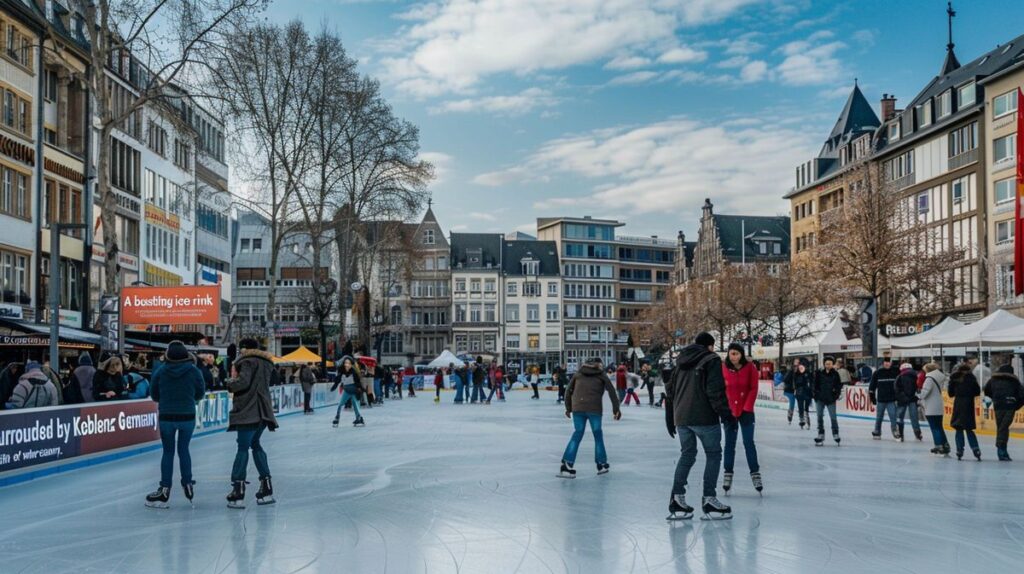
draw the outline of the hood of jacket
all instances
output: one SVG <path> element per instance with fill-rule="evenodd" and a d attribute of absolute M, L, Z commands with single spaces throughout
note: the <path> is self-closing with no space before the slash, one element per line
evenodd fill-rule
<path fill-rule="evenodd" d="M 79 356 L 78 362 L 78 366 L 93 366 L 93 362 L 90 355 L 84 352 Z"/>
<path fill-rule="evenodd" d="M 710 354 L 714 354 L 707 347 L 695 344 L 691 344 L 682 349 L 677 360 L 677 365 L 682 368 L 692 368 L 698 364 L 703 359 Z"/>
<path fill-rule="evenodd" d="M 904 369 L 900 370 L 899 375 L 901 376 L 909 374 L 914 374 L 915 378 L 916 376 L 916 372 L 911 368 L 906 368 L 908 369 Z"/>
<path fill-rule="evenodd" d="M 266 360 L 272 362 L 273 356 L 270 352 L 257 349 L 242 349 L 239 354 L 240 358 L 245 358 L 250 357 L 261 358 Z M 188 359 L 193 361 L 195 359 Z"/>
<path fill-rule="evenodd" d="M 49 382 L 49 378 L 43 373 L 41 369 L 36 368 L 26 372 L 19 377 L 19 380 L 24 380 L 35 385 L 42 385 Z"/>
<path fill-rule="evenodd" d="M 605 372 L 601 367 L 600 363 L 587 361 L 579 368 L 579 372 L 583 375 L 588 376 L 596 376 Z"/>
<path fill-rule="evenodd" d="M 1000 373 L 998 372 L 991 375 L 990 381 L 999 381 L 1017 384 L 1021 383 L 1013 373 Z"/>

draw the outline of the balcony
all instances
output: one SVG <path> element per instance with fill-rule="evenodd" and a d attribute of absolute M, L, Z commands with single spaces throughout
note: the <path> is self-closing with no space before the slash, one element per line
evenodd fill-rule
<path fill-rule="evenodd" d="M 953 171 L 974 163 L 978 161 L 979 150 L 976 147 L 975 149 L 967 151 L 949 159 L 948 167 L 949 171 Z"/>
<path fill-rule="evenodd" d="M 650 237 L 630 236 L 620 236 L 616 238 L 616 242 L 619 243 L 634 245 L 641 245 L 668 248 L 676 248 L 676 240 L 659 238 L 655 236 Z"/>
<path fill-rule="evenodd" d="M 902 190 L 911 186 L 916 183 L 916 173 L 913 172 L 906 175 L 896 179 L 891 182 L 891 183 L 896 190 Z"/>

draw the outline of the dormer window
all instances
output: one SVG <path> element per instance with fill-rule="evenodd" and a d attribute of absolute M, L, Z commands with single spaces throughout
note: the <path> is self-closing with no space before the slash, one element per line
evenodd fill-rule
<path fill-rule="evenodd" d="M 539 261 L 530 259 L 522 259 L 521 262 L 522 271 L 523 275 L 530 276 L 537 276 L 539 273 Z"/>
<path fill-rule="evenodd" d="M 948 90 L 939 96 L 936 101 L 937 107 L 937 115 L 940 120 L 952 113 L 952 90 Z"/>
<path fill-rule="evenodd" d="M 890 124 L 888 130 L 888 140 L 891 142 L 897 141 L 900 137 L 900 124 L 898 120 Z"/>
<path fill-rule="evenodd" d="M 919 105 L 915 108 L 915 112 L 918 124 L 918 128 L 924 128 L 932 124 L 931 104 L 930 100 Z"/>
<path fill-rule="evenodd" d="M 430 229 L 424 230 L 423 239 L 423 245 L 434 245 L 435 241 L 434 230 Z"/>
<path fill-rule="evenodd" d="M 975 103 L 975 84 L 973 81 L 958 88 L 958 104 L 957 109 L 962 109 Z"/>

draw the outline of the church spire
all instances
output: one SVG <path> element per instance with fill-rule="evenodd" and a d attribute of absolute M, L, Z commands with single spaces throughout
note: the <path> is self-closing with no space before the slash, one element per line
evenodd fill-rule
<path fill-rule="evenodd" d="M 948 35 L 947 52 L 942 71 L 942 75 L 946 75 L 959 68 L 960 64 L 956 57 L 954 49 L 955 45 L 953 39 L 952 22 L 957 13 L 953 10 L 951 0 L 947 4 L 947 15 Z"/>

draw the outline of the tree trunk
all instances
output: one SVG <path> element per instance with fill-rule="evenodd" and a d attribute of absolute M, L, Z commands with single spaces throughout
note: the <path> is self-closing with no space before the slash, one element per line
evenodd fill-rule
<path fill-rule="evenodd" d="M 100 195 L 101 215 L 101 221 L 105 251 L 104 267 L 105 272 L 103 293 L 107 295 L 119 295 L 120 284 L 118 271 L 119 247 L 116 212 L 116 197 L 110 186 L 110 150 L 112 126 L 107 124 L 100 131 L 98 148 L 97 171 L 97 191 Z"/>

